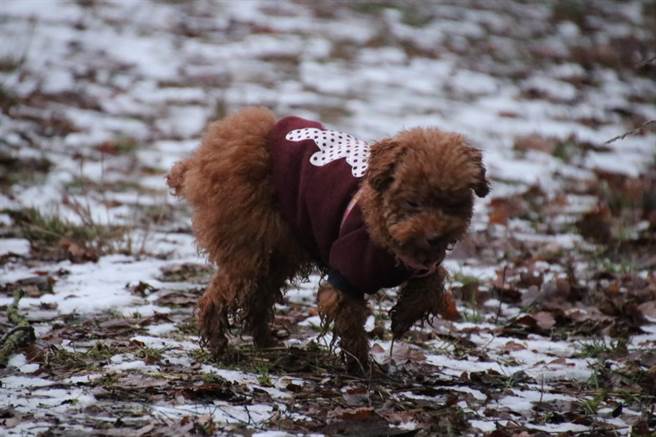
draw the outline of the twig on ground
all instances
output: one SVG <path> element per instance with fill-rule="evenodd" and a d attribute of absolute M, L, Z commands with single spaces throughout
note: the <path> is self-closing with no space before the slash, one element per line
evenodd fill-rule
<path fill-rule="evenodd" d="M 637 64 L 635 68 L 637 70 L 639 70 L 647 66 L 648 65 L 656 62 L 656 56 L 652 56 L 652 57 L 646 59 Z"/>
<path fill-rule="evenodd" d="M 612 138 L 604 142 L 605 145 L 610 144 L 616 141 L 621 140 L 629 136 L 633 136 L 637 135 L 641 133 L 643 129 L 647 128 L 650 124 L 656 124 L 656 120 L 649 120 L 638 127 L 632 130 Z"/>

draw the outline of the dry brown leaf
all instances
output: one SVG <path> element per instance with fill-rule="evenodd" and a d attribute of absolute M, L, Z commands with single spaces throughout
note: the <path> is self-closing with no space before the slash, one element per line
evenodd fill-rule
<path fill-rule="evenodd" d="M 612 224 L 612 218 L 610 210 L 606 205 L 599 205 L 594 209 L 584 214 L 576 224 L 579 231 L 584 238 L 603 243 L 608 242 L 612 237 L 612 232 L 611 228 Z"/>
<path fill-rule="evenodd" d="M 656 319 L 656 301 L 648 301 L 650 302 L 645 302 L 639 305 L 638 309 L 641 313 L 643 317 L 651 319 Z"/>
<path fill-rule="evenodd" d="M 373 407 L 364 407 L 349 409 L 339 408 L 339 407 L 328 413 L 329 420 L 332 421 L 338 420 L 349 421 L 364 421 L 368 419 L 373 418 L 376 414 Z"/>
<path fill-rule="evenodd" d="M 550 138 L 546 138 L 536 134 L 531 135 L 523 136 L 515 138 L 513 146 L 514 150 L 525 151 L 534 150 L 543 152 L 551 155 L 555 149 L 557 143 L 556 140 Z"/>
<path fill-rule="evenodd" d="M 506 225 L 509 219 L 522 213 L 525 209 L 523 202 L 517 198 L 495 198 L 491 200 L 490 205 L 489 220 L 491 224 Z"/>
<path fill-rule="evenodd" d="M 538 327 L 545 331 L 550 330 L 554 326 L 556 322 L 553 316 L 550 312 L 541 311 L 534 314 L 533 315 Z"/>
<path fill-rule="evenodd" d="M 447 320 L 456 321 L 461 318 L 460 314 L 457 309 L 456 303 L 453 295 L 450 290 L 446 290 L 441 294 L 440 314 L 443 318 Z"/>
<path fill-rule="evenodd" d="M 525 350 L 526 346 L 520 343 L 512 341 L 508 341 L 502 348 L 503 351 L 510 352 L 514 351 Z"/>

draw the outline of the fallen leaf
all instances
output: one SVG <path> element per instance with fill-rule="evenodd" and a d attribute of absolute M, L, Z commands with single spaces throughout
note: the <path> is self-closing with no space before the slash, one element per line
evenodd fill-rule
<path fill-rule="evenodd" d="M 536 134 L 531 135 L 516 137 L 513 146 L 514 150 L 525 151 L 533 150 L 546 153 L 552 155 L 557 143 L 554 139 L 544 137 Z"/>
<path fill-rule="evenodd" d="M 525 350 L 526 346 L 520 343 L 519 343 L 512 341 L 508 341 L 502 348 L 502 350 L 508 352 L 521 350 Z"/>
<path fill-rule="evenodd" d="M 363 407 L 350 409 L 346 409 L 338 407 L 328 413 L 329 420 L 358 421 L 364 421 L 368 419 L 377 416 L 373 407 Z"/>
<path fill-rule="evenodd" d="M 127 284 L 126 287 L 128 289 L 133 293 L 138 295 L 144 297 L 153 292 L 157 291 L 158 289 L 151 285 L 140 280 L 137 284 L 133 285 Z"/>
<path fill-rule="evenodd" d="M 440 314 L 444 319 L 454 321 L 460 320 L 461 316 L 457 309 L 456 303 L 453 295 L 450 290 L 445 290 L 441 295 Z"/>
<path fill-rule="evenodd" d="M 521 287 L 525 287 L 527 288 L 531 286 L 535 286 L 540 287 L 543 282 L 544 276 L 542 273 L 532 269 L 527 270 L 529 271 L 524 271 L 520 272 L 520 279 L 517 285 Z"/>
<path fill-rule="evenodd" d="M 602 243 L 607 243 L 612 237 L 611 227 L 612 225 L 612 219 L 610 209 L 604 205 L 598 205 L 596 208 L 584 214 L 576 224 L 579 231 L 584 238 Z"/>
<path fill-rule="evenodd" d="M 558 358 L 548 362 L 547 364 L 550 365 L 556 365 L 571 366 L 575 366 L 575 364 L 573 363 L 568 363 L 567 359 L 563 357 L 559 357 L 561 358 Z"/>
<path fill-rule="evenodd" d="M 639 305 L 638 304 L 638 309 L 641 313 L 644 318 L 648 318 L 651 319 L 656 320 L 656 301 L 648 301 L 650 302 L 645 302 Z"/>
<path fill-rule="evenodd" d="M 491 224 L 506 225 L 509 219 L 510 218 L 519 215 L 525 211 L 525 206 L 521 200 L 513 197 L 514 198 L 496 198 L 492 199 L 489 206 L 490 210 L 489 215 L 489 221 Z"/>
<path fill-rule="evenodd" d="M 543 330 L 548 331 L 554 326 L 556 322 L 553 316 L 550 312 L 541 311 L 534 314 L 533 315 L 538 327 Z"/>

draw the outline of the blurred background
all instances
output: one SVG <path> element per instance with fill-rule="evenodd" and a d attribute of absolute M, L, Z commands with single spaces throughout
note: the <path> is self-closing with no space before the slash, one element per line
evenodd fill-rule
<path fill-rule="evenodd" d="M 478 203 L 471 233 L 446 263 L 464 321 L 504 328 L 504 336 L 549 335 L 555 323 L 568 328 L 551 339 L 568 341 L 566 357 L 579 356 L 578 337 L 613 335 L 623 339 L 623 348 L 606 348 L 624 356 L 654 348 L 656 304 L 656 0 L 341 1 L 281 0 L 2 0 L 0 14 L 0 308 L 7 308 L 17 288 L 30 290 L 19 306 L 28 312 L 42 338 L 52 343 L 79 340 L 89 316 L 103 321 L 135 316 L 143 319 L 120 334 L 194 335 L 192 309 L 210 271 L 194 247 L 187 208 L 168 194 L 164 178 L 170 166 L 195 148 L 207 123 L 247 105 L 265 105 L 280 115 L 301 115 L 370 141 L 409 127 L 432 126 L 462 133 L 481 149 L 493 183 L 492 195 Z M 291 329 L 311 331 L 293 324 L 305 318 L 313 305 L 312 286 L 290 290 L 292 306 L 279 309 Z M 483 362 L 520 351 L 480 338 L 471 340 L 487 352 L 478 355 Z M 558 389 L 582 391 L 569 381 L 573 368 L 563 364 Z M 638 355 L 640 381 L 656 363 L 653 355 Z M 67 320 L 72 331 L 54 334 L 52 321 Z M 654 388 L 645 383 L 635 393 L 653 401 Z M 158 314 L 167 314 L 170 331 L 152 328 L 163 323 Z M 575 367 L 588 376 L 594 367 L 577 361 Z M 447 325 L 470 336 L 471 325 Z M 523 369 L 519 354 L 510 368 Z M 518 324 L 513 317 L 526 313 L 529 318 Z M 547 355 L 529 363 L 554 360 Z M 642 400 L 631 405 L 639 413 Z"/>

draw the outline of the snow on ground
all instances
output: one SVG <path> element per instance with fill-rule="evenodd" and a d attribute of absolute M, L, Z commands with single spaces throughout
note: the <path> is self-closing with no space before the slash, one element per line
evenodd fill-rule
<path fill-rule="evenodd" d="M 653 191 L 656 132 L 648 122 L 656 118 L 654 6 L 652 1 L 600 2 L 556 1 L 530 5 L 519 1 L 370 2 L 340 3 L 253 0 L 227 2 L 7 0 L 0 11 L 0 313 L 6 313 L 18 288 L 26 292 L 17 308 L 35 327 L 37 343 L 13 355 L 0 374 L 0 428 L 9 435 L 35 435 L 43 431 L 91 433 L 111 426 L 138 435 L 231 432 L 257 435 L 379 433 L 401 429 L 441 435 L 447 429 L 474 436 L 504 428 L 531 434 L 588 432 L 592 435 L 643 433 L 656 425 L 653 408 L 656 337 L 656 280 L 652 255 L 655 208 L 647 193 Z M 207 122 L 246 105 L 266 105 L 280 115 L 299 114 L 371 141 L 407 127 L 428 125 L 461 132 L 482 149 L 494 193 L 476 205 L 471 234 L 445 263 L 463 320 L 457 323 L 438 321 L 412 332 L 403 342 L 390 343 L 388 311 L 395 291 L 385 291 L 370 300 L 377 313 L 368 322 L 373 355 L 383 374 L 362 381 L 344 375 L 329 348 L 333 336 L 322 332 L 314 304 L 319 275 L 291 286 L 278 310 L 275 332 L 285 347 L 262 353 L 243 347 L 232 362 L 217 363 L 200 348 L 193 321 L 193 308 L 212 271 L 193 243 L 188 210 L 167 192 L 165 172 L 195 147 Z M 0 315 L 2 336 L 14 325 Z M 633 135 L 608 143 L 610 139 L 634 129 Z"/>

